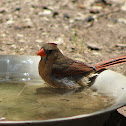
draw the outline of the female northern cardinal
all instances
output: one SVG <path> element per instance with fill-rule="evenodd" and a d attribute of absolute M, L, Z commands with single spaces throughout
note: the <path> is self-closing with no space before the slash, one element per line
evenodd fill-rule
<path fill-rule="evenodd" d="M 74 88 L 78 86 L 86 86 L 92 82 L 101 71 L 105 70 L 106 67 L 113 65 L 122 63 L 126 63 L 126 54 L 125 56 L 121 56 L 117 58 L 111 59 L 103 62 L 97 63 L 99 64 L 94 65 L 94 67 L 87 65 L 84 63 L 79 61 L 73 60 L 63 55 L 57 47 L 57 44 L 53 43 L 45 43 L 40 50 L 37 55 L 41 55 L 41 59 L 39 63 L 39 73 L 43 80 L 48 84 L 54 87 L 61 88 Z"/>

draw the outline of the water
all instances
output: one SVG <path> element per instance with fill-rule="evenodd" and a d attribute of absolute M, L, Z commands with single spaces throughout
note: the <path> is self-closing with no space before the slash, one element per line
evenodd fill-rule
<path fill-rule="evenodd" d="M 62 89 L 57 89 L 48 87 L 45 85 L 36 84 L 32 84 L 18 83 L 0 83 L 0 119 L 3 120 L 7 121 L 7 120 L 11 121 L 32 120 L 42 120 L 58 118 L 64 117 L 68 117 L 82 114 L 86 114 L 94 112 L 99 110 L 104 109 L 112 105 L 114 101 L 112 97 L 107 97 L 90 90 L 90 89 L 78 91 L 66 91 Z"/>

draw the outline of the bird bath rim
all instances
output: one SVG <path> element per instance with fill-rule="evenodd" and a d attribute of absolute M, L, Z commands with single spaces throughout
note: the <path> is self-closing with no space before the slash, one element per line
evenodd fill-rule
<path fill-rule="evenodd" d="M 3 72 L 15 72 L 17 70 L 19 70 L 18 68 L 14 68 L 16 69 L 13 71 L 13 67 L 11 68 L 9 68 L 10 65 L 14 66 L 16 63 L 16 62 L 20 64 L 19 67 L 23 66 L 21 65 L 26 65 L 26 68 L 28 64 L 32 65 L 27 69 L 28 71 L 30 70 L 30 72 L 32 75 L 33 76 L 39 80 L 40 82 L 41 80 L 41 79 L 38 74 L 38 63 L 40 59 L 40 57 L 38 56 L 34 56 L 18 55 L 1 55 L 0 58 L 0 65 L 5 65 L 1 67 L 0 68 L 1 69 L 3 70 L 0 72 L 0 76 L 1 74 Z M 110 112 L 116 109 L 125 105 L 126 103 L 124 99 L 126 99 L 126 95 L 125 98 L 123 95 L 122 99 L 119 100 L 121 101 L 116 101 L 119 103 L 116 103 L 113 105 L 103 110 L 97 111 L 90 114 L 83 114 L 70 117 L 59 118 L 44 120 L 40 120 L 24 121 L 0 121 L 0 124 L 25 124 L 30 123 L 34 124 L 41 123 L 58 122 L 63 121 L 77 119 L 84 118 L 88 118 Z M 116 72 L 114 72 L 110 70 L 107 70 L 103 72 L 102 73 L 98 78 L 102 77 L 103 74 L 106 73 L 106 78 L 108 73 L 106 72 L 113 73 L 114 73 L 116 77 L 117 76 L 120 76 L 125 78 L 126 81 L 126 77 L 125 77 L 122 75 Z M 100 87 L 97 83 L 95 84 L 91 87 L 99 90 L 99 93 L 101 89 L 98 87 Z M 2 68 L 3 68 L 6 67 L 8 68 L 4 71 Z M 121 86 L 125 86 L 124 88 L 126 89 L 126 83 Z M 13 61 L 11 65 L 9 61 Z M 22 60 L 25 61 L 27 62 L 22 62 Z M 32 69 L 31 71 L 30 69 L 32 68 Z M 25 80 L 28 81 L 30 80 Z M 103 93 L 105 92 L 100 92 Z M 33 66 L 34 64 L 34 68 Z M 19 72 L 21 71 L 17 71 Z M 115 86 L 114 84 L 113 86 Z M 124 93 L 123 94 L 124 96 Z"/>

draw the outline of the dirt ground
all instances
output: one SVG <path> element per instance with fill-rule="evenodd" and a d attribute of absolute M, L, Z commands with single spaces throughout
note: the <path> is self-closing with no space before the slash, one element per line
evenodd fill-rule
<path fill-rule="evenodd" d="M 36 55 L 41 46 L 42 43 L 53 42 L 57 43 L 59 47 L 64 54 L 75 59 L 81 60 L 88 63 L 88 64 L 92 65 L 100 61 L 119 56 L 126 54 L 126 0 L 98 0 L 100 1 L 92 0 L 33 0 L 0 0 L 0 55 Z M 126 63 L 118 66 L 110 68 L 111 69 L 119 72 L 126 75 Z M 118 110 L 121 113 L 126 117 L 126 106 Z"/>

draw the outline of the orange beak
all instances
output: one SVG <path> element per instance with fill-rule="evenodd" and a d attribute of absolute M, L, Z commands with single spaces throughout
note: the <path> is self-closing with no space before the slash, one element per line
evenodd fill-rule
<path fill-rule="evenodd" d="M 43 48 L 41 48 L 37 54 L 38 55 L 40 55 L 42 57 L 46 57 L 47 55 Z"/>

